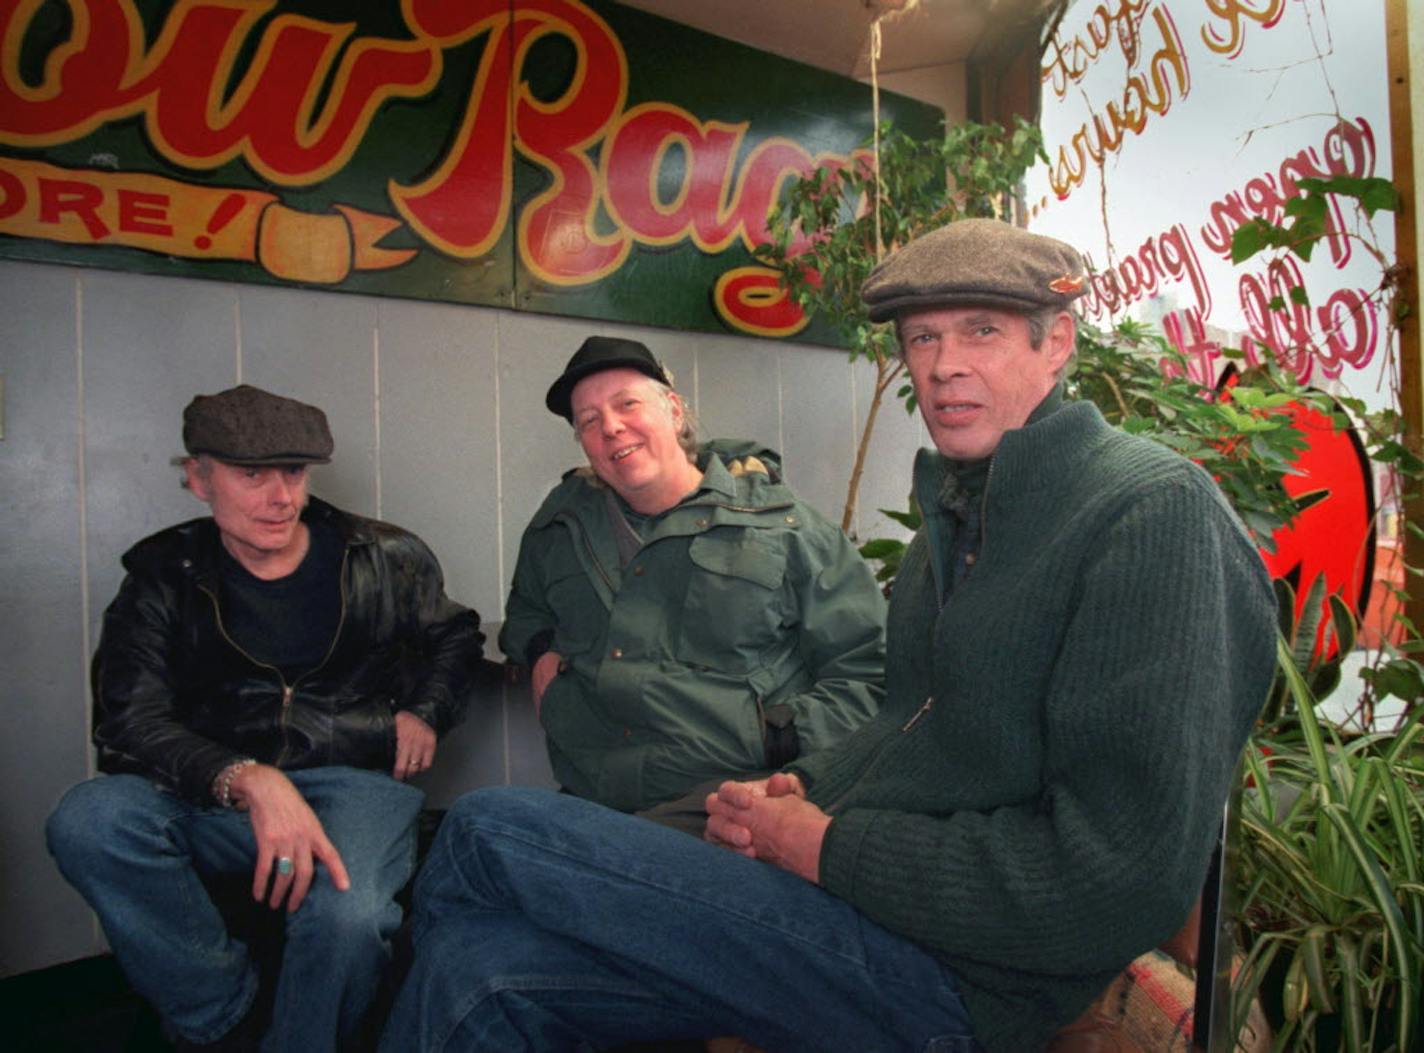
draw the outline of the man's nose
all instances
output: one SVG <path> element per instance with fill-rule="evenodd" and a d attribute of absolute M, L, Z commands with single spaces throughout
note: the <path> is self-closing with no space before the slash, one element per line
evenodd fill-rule
<path fill-rule="evenodd" d="M 967 358 L 956 341 L 947 339 L 941 342 L 933 362 L 932 373 L 936 380 L 946 380 L 968 373 Z"/>
<path fill-rule="evenodd" d="M 607 413 L 602 420 L 602 426 L 604 434 L 609 437 L 615 436 L 622 432 L 625 427 L 620 414 L 616 413 Z"/>
<path fill-rule="evenodd" d="M 279 472 L 274 474 L 273 478 L 268 487 L 269 500 L 272 504 L 281 506 L 292 503 L 292 484 Z"/>

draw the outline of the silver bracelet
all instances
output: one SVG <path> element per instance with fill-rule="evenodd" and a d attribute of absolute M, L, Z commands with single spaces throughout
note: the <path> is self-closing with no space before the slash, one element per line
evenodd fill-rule
<path fill-rule="evenodd" d="M 222 770 L 213 782 L 213 795 L 220 807 L 232 808 L 231 789 L 234 778 L 242 769 L 259 763 L 254 759 L 246 758 L 232 763 Z"/>

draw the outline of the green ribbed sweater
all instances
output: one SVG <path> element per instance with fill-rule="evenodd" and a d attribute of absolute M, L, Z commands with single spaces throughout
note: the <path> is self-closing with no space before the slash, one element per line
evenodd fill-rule
<path fill-rule="evenodd" d="M 980 1042 L 992 1053 L 1040 1050 L 1056 1028 L 1076 1017 L 1129 961 L 1178 930 L 1197 896 L 1240 749 L 1269 688 L 1274 666 L 1275 606 L 1267 574 L 1253 545 L 1205 472 L 1156 443 L 1111 429 L 1091 403 L 1073 403 L 1003 438 L 986 479 L 978 560 L 944 605 L 931 538 L 946 536 L 947 514 L 937 501 L 950 465 L 930 450 L 916 461 L 916 491 L 928 522 L 908 550 L 894 588 L 888 622 L 887 701 L 876 719 L 841 746 L 795 763 L 814 801 L 833 815 L 820 856 L 820 883 L 879 923 L 929 948 L 957 975 Z"/>

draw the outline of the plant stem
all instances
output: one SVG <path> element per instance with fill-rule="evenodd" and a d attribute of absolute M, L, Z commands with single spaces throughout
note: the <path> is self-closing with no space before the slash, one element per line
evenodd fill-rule
<path fill-rule="evenodd" d="M 1119 387 L 1110 374 L 1105 371 L 1101 375 L 1103 379 L 1111 390 L 1115 400 L 1119 407 L 1124 421 L 1130 416 L 1130 412 L 1121 392 Z"/>
<path fill-rule="evenodd" d="M 898 357 L 888 361 L 883 353 L 878 350 L 873 354 L 877 371 L 877 379 L 858 446 L 848 487 L 841 525 L 842 532 L 852 536 L 851 527 L 857 504 L 859 487 L 875 423 L 885 392 L 903 370 L 903 363 Z"/>

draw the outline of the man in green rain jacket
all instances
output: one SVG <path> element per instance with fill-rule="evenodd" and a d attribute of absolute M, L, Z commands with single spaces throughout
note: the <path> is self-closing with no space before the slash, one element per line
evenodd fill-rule
<path fill-rule="evenodd" d="M 527 662 L 555 776 L 568 791 L 623 811 L 638 811 L 699 832 L 706 785 L 739 774 L 772 771 L 798 754 L 836 743 L 874 714 L 882 697 L 885 605 L 871 573 L 848 539 L 781 483 L 776 455 L 754 444 L 714 441 L 698 447 L 688 415 L 663 368 L 642 343 L 591 336 L 547 393 L 548 408 L 572 422 L 590 465 L 568 474 L 546 499 L 524 534 L 500 642 L 506 656 Z"/>

